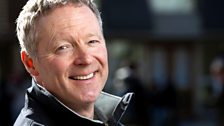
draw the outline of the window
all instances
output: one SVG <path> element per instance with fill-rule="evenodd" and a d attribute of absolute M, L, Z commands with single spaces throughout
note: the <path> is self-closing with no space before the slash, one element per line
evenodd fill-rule
<path fill-rule="evenodd" d="M 149 5 L 152 11 L 156 13 L 165 14 L 183 13 L 190 13 L 195 10 L 195 0 L 148 0 Z"/>

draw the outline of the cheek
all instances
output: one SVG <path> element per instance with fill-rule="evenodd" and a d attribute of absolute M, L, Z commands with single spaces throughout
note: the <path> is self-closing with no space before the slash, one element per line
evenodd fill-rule
<path fill-rule="evenodd" d="M 45 60 L 45 64 L 44 62 L 42 68 L 41 74 L 42 72 L 43 77 L 55 76 L 55 77 L 60 75 L 60 74 L 64 73 L 66 68 L 67 68 L 68 65 L 66 61 L 65 63 L 66 60 L 54 59 L 52 60 Z"/>
<path fill-rule="evenodd" d="M 98 60 L 102 67 L 104 76 L 107 78 L 108 72 L 109 71 L 108 68 L 108 60 L 107 49 L 105 48 L 99 48 L 97 53 L 95 54 L 98 56 Z"/>
<path fill-rule="evenodd" d="M 105 65 L 107 65 L 108 62 L 107 51 L 106 47 L 100 47 L 102 48 L 98 48 L 96 52 L 96 53 L 98 56 L 100 61 Z"/>
<path fill-rule="evenodd" d="M 52 70 L 56 73 L 64 73 L 64 71 L 68 68 L 69 64 L 68 63 L 69 61 L 68 60 L 60 59 L 54 59 L 51 63 L 50 61 L 49 68 L 51 68 L 51 70 Z"/>

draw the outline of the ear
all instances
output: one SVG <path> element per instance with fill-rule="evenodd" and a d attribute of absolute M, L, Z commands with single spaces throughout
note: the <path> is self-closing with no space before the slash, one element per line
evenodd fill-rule
<path fill-rule="evenodd" d="M 24 51 L 22 51 L 21 54 L 21 59 L 26 69 L 30 74 L 34 76 L 38 76 L 39 74 L 37 70 L 35 69 L 32 58 Z"/>

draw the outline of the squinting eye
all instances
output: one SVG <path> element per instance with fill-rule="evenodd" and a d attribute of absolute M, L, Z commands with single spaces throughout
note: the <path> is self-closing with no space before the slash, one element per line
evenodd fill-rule
<path fill-rule="evenodd" d="M 56 50 L 56 52 L 60 52 L 58 53 L 68 51 L 72 49 L 72 45 L 70 44 L 64 44 L 66 45 L 59 46 Z"/>
<path fill-rule="evenodd" d="M 61 46 L 56 50 L 63 50 L 69 47 L 67 46 L 63 45 L 65 46 Z"/>
<path fill-rule="evenodd" d="M 97 40 L 92 40 L 87 43 L 91 44 L 96 43 L 100 41 Z"/>

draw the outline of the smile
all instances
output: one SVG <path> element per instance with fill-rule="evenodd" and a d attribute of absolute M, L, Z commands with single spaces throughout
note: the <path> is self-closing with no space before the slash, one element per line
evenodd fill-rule
<path fill-rule="evenodd" d="M 83 76 L 79 75 L 81 76 L 69 77 L 70 79 L 79 80 L 85 80 L 93 78 L 94 74 L 95 73 L 91 73 L 91 74 Z"/>

